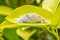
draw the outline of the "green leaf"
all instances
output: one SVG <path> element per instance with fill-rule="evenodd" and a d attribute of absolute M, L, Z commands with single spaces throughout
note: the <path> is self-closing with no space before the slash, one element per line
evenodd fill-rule
<path fill-rule="evenodd" d="M 57 7 L 58 7 L 59 3 L 59 0 L 44 0 L 43 4 L 42 2 L 42 7 L 47 10 L 53 13 L 55 12 Z"/>
<path fill-rule="evenodd" d="M 20 7 L 15 9 L 10 15 L 5 18 L 11 22 L 16 23 L 17 23 L 16 18 L 18 18 L 23 15 L 26 14 L 31 13 L 35 13 L 40 15 L 44 17 L 48 22 L 49 23 L 51 21 L 52 13 L 51 13 L 48 11 L 42 8 L 30 5 L 24 5 L 26 6 L 22 6 Z"/>
<path fill-rule="evenodd" d="M 6 16 L 9 15 L 12 10 L 12 8 L 0 5 L 0 24 L 4 21 Z"/>
<path fill-rule="evenodd" d="M 0 5 L 0 15 L 6 15 L 6 16 L 10 14 L 10 11 L 11 13 L 13 9 L 9 7 Z"/>
<path fill-rule="evenodd" d="M 0 15 L 0 24 L 4 21 L 6 16 L 4 15 Z"/>
<path fill-rule="evenodd" d="M 28 28 L 22 29 L 23 28 L 18 28 L 17 30 L 17 34 L 25 40 L 28 40 L 36 31 L 36 29 L 31 29 L 33 28 L 28 29 L 30 28 L 26 29 Z"/>
<path fill-rule="evenodd" d="M 16 33 L 16 28 L 5 28 L 3 31 L 3 33 L 4 37 L 8 40 L 20 40 L 20 39 Z"/>
<path fill-rule="evenodd" d="M 60 5 L 59 5 L 52 17 L 52 24 L 50 25 L 59 25 L 60 17 Z"/>

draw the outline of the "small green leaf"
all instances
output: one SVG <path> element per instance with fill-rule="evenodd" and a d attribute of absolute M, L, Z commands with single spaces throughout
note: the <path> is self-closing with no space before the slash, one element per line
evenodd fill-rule
<path fill-rule="evenodd" d="M 36 31 L 36 29 L 28 29 L 27 31 L 27 27 L 25 30 L 20 28 L 17 29 L 17 34 L 25 40 L 28 40 Z"/>
<path fill-rule="evenodd" d="M 20 39 L 16 33 L 16 28 L 5 28 L 3 31 L 3 33 L 4 37 L 8 40 L 20 40 Z"/>

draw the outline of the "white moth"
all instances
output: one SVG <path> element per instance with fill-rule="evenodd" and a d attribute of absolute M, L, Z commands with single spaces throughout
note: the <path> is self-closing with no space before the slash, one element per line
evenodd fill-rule
<path fill-rule="evenodd" d="M 39 15 L 35 13 L 29 13 L 24 15 L 23 15 L 18 18 L 16 18 L 16 21 L 19 22 L 42 22 L 40 23 L 46 22 L 46 19 L 40 15 Z"/>

